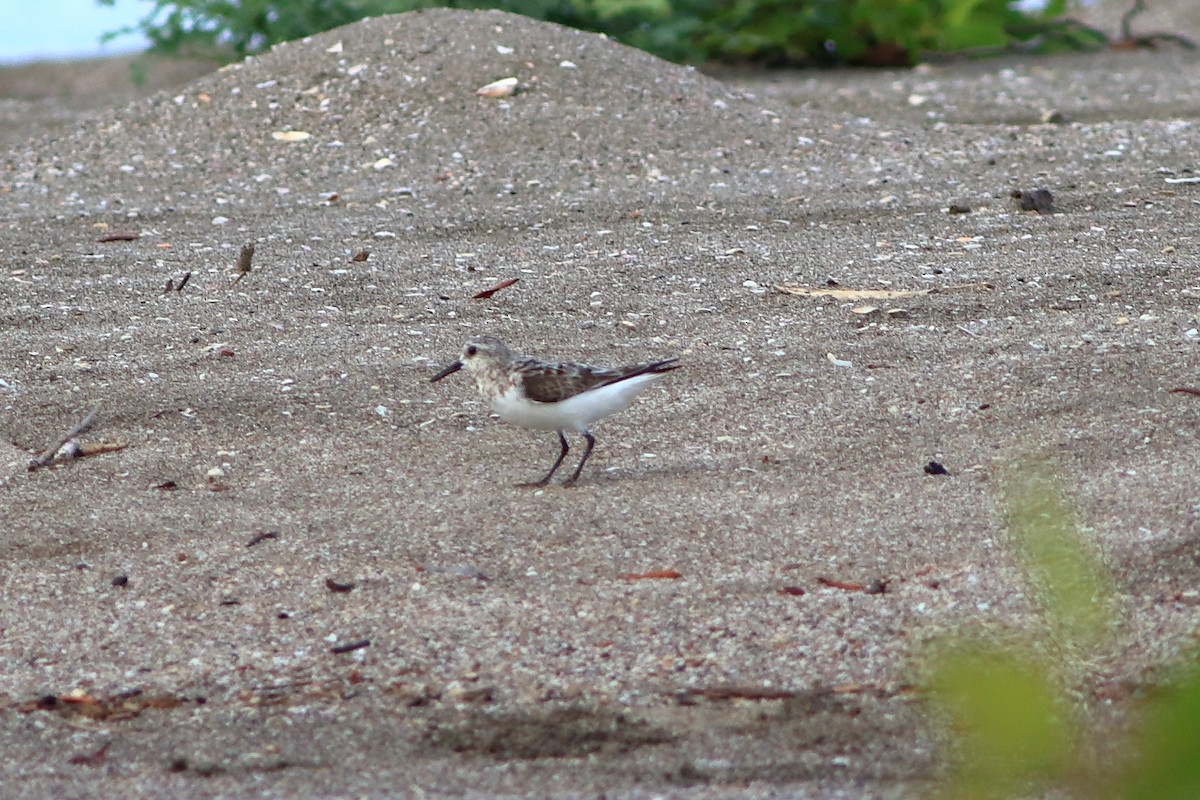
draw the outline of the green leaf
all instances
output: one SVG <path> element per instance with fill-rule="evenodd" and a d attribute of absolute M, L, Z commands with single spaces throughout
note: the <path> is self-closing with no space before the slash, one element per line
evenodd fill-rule
<path fill-rule="evenodd" d="M 1117 790 L 1110 796 L 1124 800 L 1193 800 L 1200 797 L 1200 669 L 1196 669 L 1193 655 L 1193 665 L 1186 676 L 1176 684 L 1158 692 L 1148 704 L 1141 723 L 1129 739 L 1135 753 L 1123 776 L 1117 782 Z"/>
<path fill-rule="evenodd" d="M 1007 44 L 1009 38 L 1002 20 L 977 17 L 965 21 L 953 27 L 943 27 L 935 39 L 932 49 L 949 52 L 982 48 L 1000 48 Z"/>
<path fill-rule="evenodd" d="M 1053 19 L 1061 16 L 1066 13 L 1068 4 L 1067 0 L 1048 0 L 1045 4 L 1041 11 L 1041 16 L 1045 19 Z"/>
<path fill-rule="evenodd" d="M 1111 616 L 1112 592 L 1108 575 L 1092 554 L 1088 543 L 1083 540 L 1076 519 L 1065 501 L 1063 488 L 1046 468 L 1022 463 L 1009 478 L 1007 487 L 1008 527 L 1021 548 L 1027 574 L 1047 614 L 1049 622 L 1062 643 L 1072 647 L 1093 648 L 1108 635 Z"/>
<path fill-rule="evenodd" d="M 649 20 L 665 18 L 671 14 L 671 5 L 670 0 L 592 0 L 591 5 L 597 18 L 601 20 L 630 15 L 639 16 Z"/>
<path fill-rule="evenodd" d="M 1073 758 L 1076 733 L 1067 720 L 1065 708 L 1057 701 L 1047 668 L 1013 653 L 977 645 L 963 646 L 939 656 L 930 683 L 933 701 L 950 718 L 960 756 L 943 795 L 949 800 L 999 800 L 1016 796 L 1065 773 Z"/>

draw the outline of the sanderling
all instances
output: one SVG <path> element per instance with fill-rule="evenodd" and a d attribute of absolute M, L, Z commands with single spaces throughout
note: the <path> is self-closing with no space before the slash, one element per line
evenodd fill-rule
<path fill-rule="evenodd" d="M 591 424 L 628 407 L 637 396 L 666 373 L 680 366 L 675 358 L 616 368 L 605 368 L 572 363 L 549 363 L 516 354 L 496 337 L 480 336 L 467 343 L 460 358 L 433 376 L 432 383 L 464 368 L 474 376 L 480 393 L 503 420 L 525 428 L 557 432 L 562 449 L 549 472 L 540 480 L 523 485 L 546 486 L 570 450 L 563 431 L 574 431 L 584 435 L 587 447 L 576 469 L 563 485 L 572 486 L 577 480 L 595 445 L 595 439 L 589 429 Z"/>

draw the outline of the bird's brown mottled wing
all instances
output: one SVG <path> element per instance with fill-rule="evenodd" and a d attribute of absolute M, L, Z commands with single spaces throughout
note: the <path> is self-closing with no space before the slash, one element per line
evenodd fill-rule
<path fill-rule="evenodd" d="M 677 368 L 676 358 L 613 369 L 579 364 L 548 364 L 531 359 L 517 365 L 526 398 L 540 402 L 557 402 L 597 387 L 614 383 L 646 373 L 663 373 Z"/>
<path fill-rule="evenodd" d="M 551 364 L 530 360 L 521 364 L 517 368 L 526 398 L 539 402 L 557 402 L 579 394 L 589 389 L 609 383 L 622 377 L 623 373 L 618 370 L 575 364 Z"/>

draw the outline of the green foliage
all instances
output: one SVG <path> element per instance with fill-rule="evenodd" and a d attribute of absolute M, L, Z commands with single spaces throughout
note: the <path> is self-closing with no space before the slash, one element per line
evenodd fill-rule
<path fill-rule="evenodd" d="M 1067 0 L 1052 0 L 1041 13 L 1027 13 L 1011 7 L 1011 0 L 177 0 L 150 0 L 154 9 L 135 26 L 150 39 L 153 52 L 214 56 L 231 61 L 283 41 L 303 37 L 371 16 L 437 6 L 465 8 L 496 8 L 588 30 L 598 31 L 668 59 L 682 62 L 749 61 L 767 64 L 908 64 L 929 53 L 997 51 L 1021 44 L 1043 48 L 1094 47 L 1104 43 L 1101 33 L 1058 20 L 1066 10 Z M 96 0 L 110 6 L 115 0 Z M 108 36 L 131 31 L 127 27 Z"/>
<path fill-rule="evenodd" d="M 1077 733 L 1067 720 L 1068 708 L 1060 697 L 1046 667 L 1018 653 L 977 643 L 949 649 L 938 658 L 928 685 L 958 736 L 959 761 L 943 797 L 958 800 L 1000 800 L 1022 796 L 1036 785 L 1045 786 L 1062 777 L 1064 766 L 1069 763 Z"/>
<path fill-rule="evenodd" d="M 958 750 L 956 763 L 938 796 L 947 800 L 1000 800 L 1031 796 L 1052 788 L 1061 796 L 1091 800 L 1184 800 L 1200 797 L 1200 673 L 1193 660 L 1181 675 L 1135 711 L 1137 721 L 1114 763 L 1087 767 L 1080 709 L 1069 702 L 1067 689 L 1081 664 L 1099 653 L 1113 624 L 1110 582 L 1099 562 L 1089 552 L 1059 484 L 1048 471 L 1034 470 L 1007 485 L 1008 521 L 1027 575 L 1045 612 L 1048 628 L 1040 649 L 1059 654 L 1057 660 L 1035 655 L 1037 649 L 955 638 L 942 644 L 933 657 L 928 682 L 932 699 L 951 724 Z"/>
<path fill-rule="evenodd" d="M 1149 702 L 1140 726 L 1130 737 L 1131 742 L 1140 743 L 1127 770 L 1120 777 L 1111 796 L 1123 800 L 1192 800 L 1200 797 L 1200 738 L 1197 734 L 1200 723 L 1200 670 L 1194 667 L 1170 689 L 1160 693 Z"/>
<path fill-rule="evenodd" d="M 1010 532 L 1022 549 L 1027 574 L 1042 604 L 1047 610 L 1047 619 L 1059 644 L 1071 647 L 1089 649 L 1099 645 L 1107 635 L 1111 620 L 1109 606 L 1111 594 L 1110 582 L 1101 566 L 1088 550 L 1072 512 L 1064 500 L 1064 489 L 1050 473 L 1034 469 L 1027 475 L 1011 479 L 1008 485 L 1008 525 Z"/>
<path fill-rule="evenodd" d="M 280 42 L 301 37 L 387 11 L 387 7 L 397 5 L 387 0 L 301 0 L 295 3 L 284 0 L 185 0 L 179 2 L 153 0 L 153 10 L 137 24 L 137 29 L 149 39 L 152 52 L 213 57 L 229 60 L 240 58 Z M 133 31 L 125 28 L 108 34 L 108 38 Z M 104 5 L 112 5 L 115 0 L 97 0 Z"/>
<path fill-rule="evenodd" d="M 141 87 L 145 85 L 147 78 L 147 66 L 144 59 L 137 59 L 130 62 L 130 79 L 134 86 Z"/>

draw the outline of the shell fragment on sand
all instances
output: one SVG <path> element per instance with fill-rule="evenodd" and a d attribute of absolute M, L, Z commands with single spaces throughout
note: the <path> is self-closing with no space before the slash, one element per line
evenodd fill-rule
<path fill-rule="evenodd" d="M 476 90 L 476 94 L 483 97 L 494 98 L 504 98 L 512 96 L 516 93 L 518 86 L 518 79 L 514 77 L 508 77 L 493 82 L 481 87 Z"/>
<path fill-rule="evenodd" d="M 809 287 L 797 285 L 776 285 L 776 289 L 782 293 L 816 298 L 821 297 L 844 300 L 891 299 L 915 297 L 943 293 L 967 291 L 986 291 L 995 287 L 985 281 L 955 285 L 914 290 L 868 289 L 854 289 L 838 287 Z"/>

